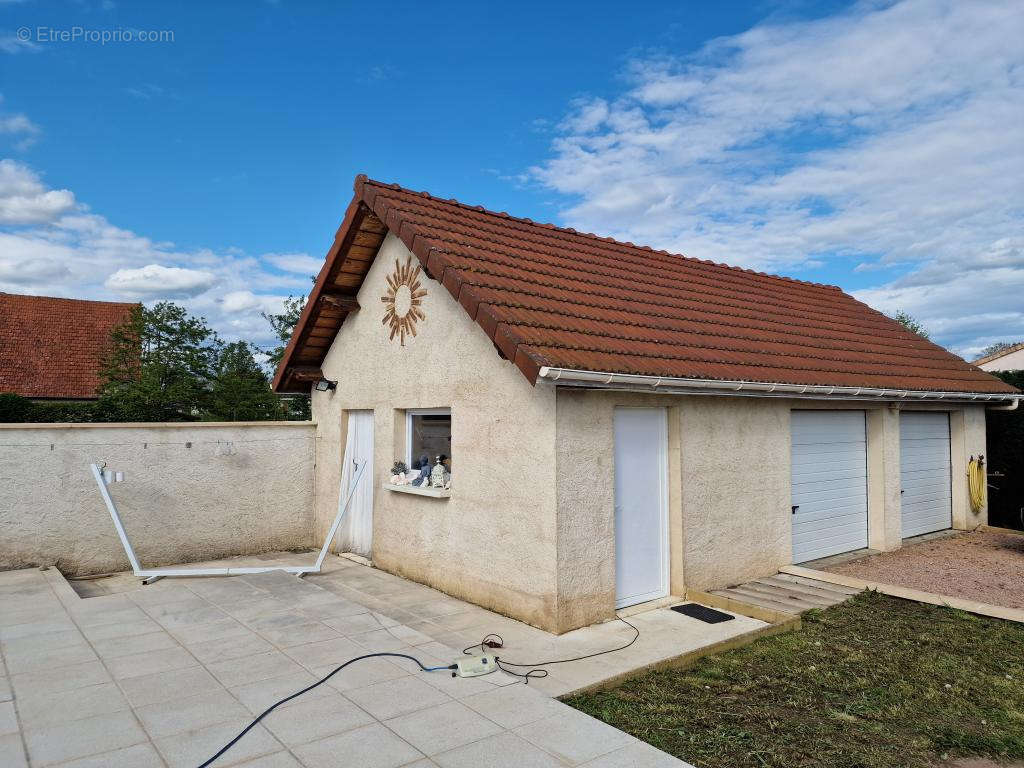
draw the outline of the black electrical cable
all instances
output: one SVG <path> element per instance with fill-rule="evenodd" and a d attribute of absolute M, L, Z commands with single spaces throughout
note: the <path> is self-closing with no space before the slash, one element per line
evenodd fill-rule
<path fill-rule="evenodd" d="M 640 636 L 640 630 L 634 625 L 616 614 L 615 618 L 630 627 L 635 633 L 630 641 L 618 647 L 569 658 L 532 663 L 517 663 L 505 660 L 495 655 L 496 662 L 501 669 L 507 673 L 524 679 L 524 683 L 528 685 L 530 678 L 540 678 L 548 676 L 548 671 L 543 667 L 591 658 L 625 649 L 633 645 Z M 500 635 L 492 633 L 485 636 L 481 642 L 463 649 L 463 653 L 468 655 L 477 648 L 483 653 L 487 649 L 495 649 L 504 647 L 503 639 Z M 506 667 L 524 668 L 528 669 L 525 673 L 512 670 Z"/>
<path fill-rule="evenodd" d="M 342 669 L 360 660 L 377 657 L 395 657 L 408 659 L 414 661 L 422 671 L 435 671 L 456 669 L 456 665 L 428 667 L 414 657 L 406 654 L 387 652 L 377 652 L 353 658 L 337 667 L 325 676 L 309 686 L 276 702 L 259 715 L 245 728 L 208 760 L 201 764 L 198 768 L 207 768 L 226 752 L 266 716 L 279 706 L 315 688 L 325 682 Z"/>

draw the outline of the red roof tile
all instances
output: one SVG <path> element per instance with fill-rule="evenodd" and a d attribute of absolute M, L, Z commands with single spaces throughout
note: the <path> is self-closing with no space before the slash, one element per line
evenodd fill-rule
<path fill-rule="evenodd" d="M 13 393 L 28 397 L 70 399 L 95 397 L 101 381 L 100 372 L 103 360 L 110 347 L 110 333 L 114 327 L 127 319 L 135 304 L 81 300 L 0 293 L 0 392 Z"/>
<path fill-rule="evenodd" d="M 772 383 L 980 393 L 1012 393 L 1017 391 L 832 286 L 810 283 L 695 259 L 497 213 L 366 179 L 356 178 L 354 198 L 274 381 L 279 391 L 303 388 L 289 373 L 298 365 L 317 367 L 347 312 L 324 318 L 317 309 L 321 293 L 343 287 L 354 295 L 374 256 L 361 253 L 350 264 L 348 252 L 354 231 L 371 219 L 399 237 L 421 261 L 429 276 L 441 282 L 494 341 L 501 353 L 517 364 L 532 383 L 543 366 L 637 375 Z M 310 324 L 316 324 L 316 340 L 308 338 Z"/>

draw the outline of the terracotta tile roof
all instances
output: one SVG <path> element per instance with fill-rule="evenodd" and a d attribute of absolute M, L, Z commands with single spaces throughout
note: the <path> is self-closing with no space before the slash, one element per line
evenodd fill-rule
<path fill-rule="evenodd" d="M 490 211 L 358 177 L 355 181 L 355 195 L 275 379 L 275 388 L 289 392 L 303 389 L 296 371 L 316 372 L 349 308 L 322 316 L 325 297 L 341 295 L 354 305 L 354 297 L 387 230 L 397 235 L 416 256 L 430 277 L 440 281 L 510 360 L 534 383 L 541 367 L 698 379 L 979 393 L 1012 393 L 1017 391 L 832 286 L 810 283 L 699 260 Z"/>
<path fill-rule="evenodd" d="M 81 300 L 0 293 L 0 391 L 36 398 L 78 399 L 95 397 L 100 383 L 100 370 L 103 358 L 109 349 L 109 338 L 112 328 L 127 319 L 135 304 Z"/>

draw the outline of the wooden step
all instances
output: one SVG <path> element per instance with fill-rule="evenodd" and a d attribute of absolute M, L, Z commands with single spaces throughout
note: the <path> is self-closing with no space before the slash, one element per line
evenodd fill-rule
<path fill-rule="evenodd" d="M 746 585 L 740 585 L 715 593 L 725 595 L 743 602 L 751 603 L 793 614 L 798 614 L 808 610 L 821 608 L 822 606 L 797 600 L 783 600 L 776 596 L 752 589 L 748 589 Z"/>
<path fill-rule="evenodd" d="M 836 604 L 844 601 L 850 597 L 849 594 L 830 589 L 827 584 L 823 583 L 821 587 L 813 586 L 802 584 L 796 584 L 779 579 L 775 577 L 766 577 L 758 580 L 758 583 L 767 584 L 781 588 L 790 590 L 798 594 L 803 594 L 813 597 L 817 597 L 829 601 L 830 604 Z"/>
<path fill-rule="evenodd" d="M 798 584 L 816 587 L 826 587 L 831 590 L 851 596 L 859 593 L 860 590 L 848 586 L 830 583 L 817 580 L 806 577 L 782 573 L 779 573 L 770 578 Z"/>
<path fill-rule="evenodd" d="M 792 590 L 762 583 L 758 581 L 753 581 L 739 586 L 740 588 L 761 593 L 766 596 L 784 603 L 800 603 L 805 604 L 809 607 L 816 607 L 821 608 L 830 606 L 834 603 L 830 599 L 798 593 Z"/>

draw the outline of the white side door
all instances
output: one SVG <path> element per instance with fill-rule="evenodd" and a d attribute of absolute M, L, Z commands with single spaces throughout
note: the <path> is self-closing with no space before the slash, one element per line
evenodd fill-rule
<path fill-rule="evenodd" d="M 952 522 L 950 436 L 948 412 L 917 412 L 903 411 L 900 415 L 901 503 L 902 533 L 903 538 L 951 528 Z"/>
<path fill-rule="evenodd" d="M 868 547 L 866 432 L 865 411 L 793 410 L 791 414 L 792 446 L 792 531 L 793 561 L 797 563 Z"/>
<path fill-rule="evenodd" d="M 616 562 L 616 609 L 668 596 L 667 433 L 667 414 L 664 408 L 616 408 L 614 412 L 615 512 Z"/>
<path fill-rule="evenodd" d="M 372 556 L 373 508 L 373 485 L 374 415 L 372 410 L 347 411 L 347 430 L 346 445 L 342 461 L 339 503 L 344 503 L 357 478 L 357 471 L 365 462 L 366 466 L 360 475 L 339 533 L 339 551 L 352 552 L 368 558 Z"/>

